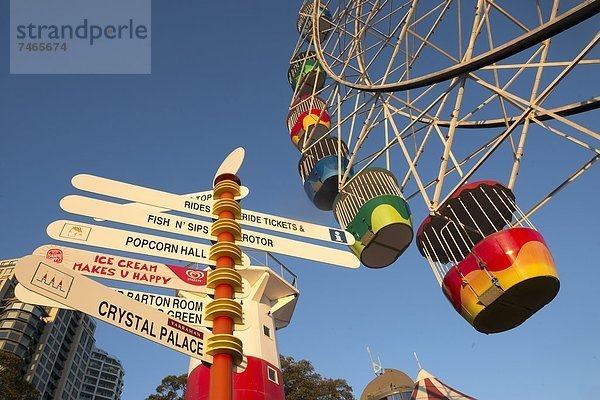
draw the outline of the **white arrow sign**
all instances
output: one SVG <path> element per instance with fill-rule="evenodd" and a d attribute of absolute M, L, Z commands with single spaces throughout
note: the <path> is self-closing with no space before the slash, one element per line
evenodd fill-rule
<path fill-rule="evenodd" d="M 206 202 L 212 204 L 213 202 L 212 195 L 213 197 L 213 191 L 211 190 L 209 191 L 204 191 L 182 195 L 180 196 L 183 198 L 192 198 L 200 202 Z M 134 202 L 120 205 L 121 207 L 125 207 L 126 209 L 139 208 L 143 208 L 155 213 L 158 213 L 170 211 L 170 210 L 146 204 L 138 203 Z M 239 196 L 234 199 L 239 200 L 245 197 L 249 194 L 249 189 L 244 186 L 240 187 L 241 192 L 240 196 Z M 101 218 L 95 218 L 96 220 L 101 221 Z"/>
<path fill-rule="evenodd" d="M 27 256 L 18 260 L 15 269 L 15 273 L 19 283 L 27 289 L 61 304 L 76 309 L 105 322 L 200 360 L 212 363 L 212 357 L 204 352 L 205 342 L 211 334 L 207 329 L 191 326 L 147 305 L 140 303 L 105 286 L 71 270 L 61 264 L 50 263 L 46 259 L 36 256 Z"/>
<path fill-rule="evenodd" d="M 202 324 L 203 318 L 203 303 L 199 301 L 171 296 L 113 288 L 117 292 L 122 294 L 136 301 L 154 308 L 176 319 L 194 326 L 207 326 Z M 73 310 L 73 308 L 60 303 L 27 289 L 22 284 L 18 284 L 15 288 L 15 295 L 20 301 L 25 303 L 64 309 Z"/>
<path fill-rule="evenodd" d="M 52 262 L 65 264 L 69 269 L 79 272 L 84 275 L 132 283 L 148 285 L 169 289 L 190 291 L 200 293 L 213 293 L 212 289 L 206 287 L 207 276 L 208 272 L 199 270 L 119 256 L 55 245 L 45 245 L 37 248 L 32 254 L 44 257 Z"/>
<path fill-rule="evenodd" d="M 191 242 L 111 228 L 65 220 L 60 220 L 51 223 L 47 228 L 47 232 L 50 237 L 56 240 L 129 252 L 165 258 L 211 265 L 215 265 L 216 261 L 208 259 L 210 246 Z M 250 264 L 250 259 L 243 253 L 243 266 L 247 268 Z"/>
<path fill-rule="evenodd" d="M 161 214 L 141 209 L 123 209 L 121 205 L 97 199 L 71 195 L 61 199 L 60 205 L 63 210 L 72 213 L 135 226 L 204 239 L 215 240 L 210 234 L 211 223 L 194 219 L 168 214 Z M 240 246 L 282 254 L 295 257 L 351 268 L 358 268 L 360 264 L 358 258 L 348 251 L 326 247 L 262 233 L 245 230 L 242 233 L 242 240 L 238 242 Z"/>
<path fill-rule="evenodd" d="M 86 174 L 80 174 L 72 178 L 72 185 L 78 189 L 112 197 L 146 204 L 208 218 L 213 218 L 211 211 L 211 204 L 200 202 L 174 194 Z M 352 245 L 355 238 L 346 231 L 334 228 L 257 212 L 243 209 L 240 224 L 315 239 L 341 244 Z"/>
<path fill-rule="evenodd" d="M 114 288 L 118 292 L 134 300 L 152 307 L 164 312 L 173 317 L 183 322 L 196 326 L 202 326 L 203 316 L 202 310 L 204 306 L 203 302 L 195 300 L 159 294 L 143 292 Z"/>
<path fill-rule="evenodd" d="M 238 147 L 231 152 L 224 160 L 221 164 L 214 176 L 214 180 L 218 177 L 223 174 L 231 174 L 235 175 L 239 170 L 243 162 L 245 155 L 245 151 L 243 147 Z"/>
<path fill-rule="evenodd" d="M 29 304 L 58 308 L 70 310 L 73 310 L 73 308 L 60 303 L 50 299 L 26 288 L 18 282 L 14 290 L 15 295 L 21 302 Z"/>

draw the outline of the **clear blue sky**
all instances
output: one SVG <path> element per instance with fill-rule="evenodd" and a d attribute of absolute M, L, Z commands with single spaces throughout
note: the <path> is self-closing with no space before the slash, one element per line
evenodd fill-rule
<path fill-rule="evenodd" d="M 0 3 L 0 148 L 0 213 L 3 228 L 0 232 L 0 259 L 22 256 L 49 242 L 44 229 L 53 219 L 73 218 L 60 210 L 58 202 L 64 195 L 77 193 L 70 185 L 70 178 L 77 173 L 90 173 L 177 193 L 208 189 L 216 166 L 233 147 L 244 146 L 248 154 L 240 176 L 251 191 L 243 207 L 325 224 L 335 224 L 332 214 L 316 210 L 306 198 L 296 169 L 298 154 L 289 141 L 284 122 L 291 94 L 286 78 L 287 64 L 298 34 L 294 31 L 299 1 L 220 2 L 187 1 L 153 2 L 152 75 L 58 75 L 9 75 L 8 52 L 8 1 Z M 561 290 L 556 299 L 522 326 L 506 333 L 488 336 L 475 332 L 451 307 L 442 294 L 426 262 L 413 245 L 397 263 L 384 270 L 349 270 L 290 259 L 284 261 L 299 277 L 301 297 L 291 325 L 278 333 L 281 354 L 311 360 L 321 375 L 348 379 L 358 397 L 373 375 L 365 347 L 369 345 L 387 367 L 403 370 L 414 378 L 417 371 L 411 352 L 416 351 L 424 367 L 447 383 L 480 399 L 588 399 L 600 392 L 599 300 L 597 295 L 599 171 L 591 170 L 536 215 L 534 222 L 549 244 L 560 272 Z M 96 334 L 98 346 L 119 357 L 126 367 L 124 400 L 139 400 L 151 393 L 163 376 L 187 371 L 187 357 L 100 323 Z M 564 165 L 581 161 L 557 140 L 533 145 L 527 154 L 533 161 L 526 165 L 528 181 L 522 182 L 518 193 L 526 202 L 534 200 L 527 190 L 547 181 L 558 183 Z M 542 168 L 534 161 L 556 156 L 558 161 Z M 416 226 L 425 216 L 422 207 L 414 206 Z M 598 124 L 587 117 L 587 126 L 598 131 Z"/>

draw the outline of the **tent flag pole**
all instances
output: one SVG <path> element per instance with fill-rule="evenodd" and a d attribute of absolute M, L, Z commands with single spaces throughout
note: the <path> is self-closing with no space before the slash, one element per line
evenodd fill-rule
<path fill-rule="evenodd" d="M 419 369 L 419 372 L 422 368 L 422 367 L 419 360 L 417 355 L 416 352 L 413 352 L 414 357 L 416 361 L 417 365 Z"/>

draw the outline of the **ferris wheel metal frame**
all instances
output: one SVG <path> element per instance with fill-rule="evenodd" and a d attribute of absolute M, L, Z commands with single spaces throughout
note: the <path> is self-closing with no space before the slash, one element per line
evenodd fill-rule
<path fill-rule="evenodd" d="M 350 248 L 367 268 L 384 268 L 394 263 L 415 240 L 419 252 L 426 258 L 444 295 L 460 315 L 480 333 L 497 333 L 516 328 L 554 299 L 561 286 L 550 248 L 529 217 L 600 158 L 600 134 L 585 126 L 585 118 L 571 118 L 600 107 L 598 81 L 580 69 L 600 64 L 593 51 L 600 40 L 600 31 L 579 26 L 600 12 L 600 0 L 584 0 L 559 13 L 560 0 L 501 3 L 495 0 L 304 0 L 297 23 L 299 37 L 288 69 L 288 80 L 294 92 L 287 120 L 291 140 L 301 153 L 299 170 L 307 196 L 320 210 L 332 210 L 338 223 L 356 239 Z M 541 150 L 551 141 L 545 136 L 536 136 L 540 130 L 594 154 L 537 202 L 538 190 L 527 190 L 536 203 L 525 213 L 518 204 L 514 188 L 523 163 L 526 146 Z M 413 230 L 413 213 L 406 201 L 421 195 L 428 214 L 417 229 Z M 542 175 L 555 181 L 567 169 L 558 163 L 552 172 Z M 545 149 L 573 159 L 582 152 Z M 399 149 L 401 163 L 391 163 L 391 148 Z M 566 32 L 577 26 L 579 33 L 566 39 Z M 563 83 L 575 81 L 576 91 Z M 542 158 L 556 164 L 557 157 Z M 582 93 L 593 93 L 587 101 Z M 472 15 L 465 10 L 472 4 Z M 396 179 L 398 168 L 403 177 Z"/>
<path fill-rule="evenodd" d="M 308 45 L 332 82 L 320 89 L 315 88 L 311 93 L 316 96 L 328 93 L 326 101 L 333 109 L 329 134 L 342 139 L 342 125 L 350 124 L 347 143 L 349 150 L 350 166 L 362 165 L 351 177 L 349 168 L 343 169 L 339 161 L 339 186 L 340 192 L 364 170 L 385 157 L 386 168 L 390 167 L 390 148 L 399 146 L 408 167 L 400 186 L 403 191 L 409 180 L 414 179 L 418 189 L 405 197 L 410 200 L 420 193 L 431 215 L 435 214 L 449 197 L 471 177 L 508 138 L 511 142 L 513 157 L 508 187 L 513 188 L 518 174 L 530 125 L 536 125 L 595 154 L 522 216 L 528 217 L 596 162 L 600 156 L 598 146 L 561 129 L 548 125 L 547 121 L 558 121 L 589 139 L 600 140 L 599 134 L 567 118 L 600 107 L 600 96 L 549 109 L 541 104 L 577 65 L 597 65 L 600 60 L 585 58 L 600 40 L 600 33 L 596 33 L 574 57 L 567 61 L 548 61 L 547 56 L 551 38 L 597 14 L 600 10 L 600 0 L 587 0 L 558 15 L 558 1 L 554 1 L 549 18 L 544 22 L 540 13 L 539 27 L 529 29 L 493 0 L 478 0 L 467 47 L 459 50 L 461 58 L 453 57 L 430 41 L 431 34 L 441 19 L 441 13 L 426 36 L 421 38 L 421 45 L 410 60 L 406 51 L 406 81 L 386 83 L 386 74 L 379 80 L 372 80 L 367 71 L 372 64 L 364 59 L 365 49 L 361 49 L 361 40 L 378 4 L 390 4 L 390 1 L 354 1 L 354 32 L 336 26 L 335 16 L 330 22 L 333 33 L 338 29 L 351 37 L 344 47 L 357 54 L 355 67 L 346 60 L 340 71 L 352 70 L 354 81 L 349 81 L 335 72 L 327 60 L 328 56 L 319 38 L 323 11 L 331 2 L 316 0 L 311 11 L 311 32 Z M 457 157 L 453 150 L 456 129 L 481 129 L 485 128 L 504 128 L 504 130 L 462 157 Z M 409 77 L 410 65 L 427 44 L 456 64 L 432 73 L 414 78 Z M 496 48 L 492 44 L 489 11 L 493 8 L 526 32 Z M 417 165 L 431 137 L 439 137 L 444 150 L 437 177 L 427 180 L 420 176 Z M 489 91 L 490 95 L 469 113 L 460 117 L 461 106 L 467 80 Z M 522 73 L 530 68 L 535 69 L 536 73 L 529 100 L 510 91 L 510 86 Z M 360 149 L 373 130 L 382 126 L 385 143 L 376 152 L 361 156 Z M 498 99 L 502 107 L 502 116 L 480 120 L 468 120 L 494 99 Z M 386 73 L 390 71 L 403 36 L 416 35 L 406 22 L 389 31 L 395 34 L 400 30 Z M 492 49 L 472 57 L 476 39 L 485 26 Z M 523 62 L 500 65 L 496 63 L 537 45 L 540 46 Z M 551 68 L 563 68 L 546 87 L 542 88 L 540 82 L 544 69 Z M 440 119 L 440 114 L 454 90 L 456 94 L 451 120 Z M 421 99 L 430 96 L 432 89 L 447 84 L 441 92 L 422 109 L 414 105 Z M 443 194 L 442 187 L 446 177 L 456 171 L 461 179 Z M 425 132 L 414 153 L 410 154 L 405 141 L 416 137 L 421 131 Z M 505 84 L 499 85 L 498 70 L 517 70 Z M 492 84 L 479 76 L 479 71 L 491 70 L 495 78 Z M 306 135 L 303 149 L 304 153 L 324 138 L 319 138 L 310 143 L 310 135 Z M 410 21 L 419 2 L 414 0 L 405 15 L 404 21 Z M 370 6 L 371 13 L 362 22 L 360 12 L 364 3 Z M 343 116 L 342 106 L 353 100 L 355 105 Z M 518 110 L 519 114 L 507 115 L 507 104 Z M 408 120 L 403 128 L 395 120 L 396 116 Z M 517 144 L 513 138 L 517 127 L 522 127 Z M 417 97 L 411 97 L 411 89 L 422 88 Z M 448 0 L 438 3 L 446 10 L 452 1 Z M 306 39 L 300 36 L 295 53 Z M 474 162 L 466 172 L 462 169 L 468 162 Z M 354 137 L 354 131 L 361 122 L 360 132 Z M 426 190 L 433 187 L 435 192 L 430 196 Z M 446 136 L 440 129 L 448 129 Z M 330 33 L 329 40 L 336 36 Z"/>

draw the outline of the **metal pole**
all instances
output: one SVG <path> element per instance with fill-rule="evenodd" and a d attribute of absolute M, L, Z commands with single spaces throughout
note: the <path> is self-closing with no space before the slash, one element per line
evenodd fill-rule
<path fill-rule="evenodd" d="M 210 272 L 207 285 L 214 288 L 214 300 L 206 306 L 206 320 L 213 320 L 213 335 L 207 345 L 207 353 L 213 355 L 213 363 L 210 369 L 209 400 L 233 400 L 233 377 L 234 367 L 240 364 L 243 357 L 241 341 L 233 335 L 234 323 L 242 323 L 242 309 L 240 304 L 234 300 L 236 292 L 240 292 L 242 287 L 241 275 L 235 270 L 235 265 L 242 263 L 242 254 L 235 241 L 240 239 L 241 233 L 240 225 L 235 221 L 241 217 L 241 209 L 238 203 L 234 200 L 235 196 L 240 194 L 240 181 L 236 175 L 228 173 L 215 177 L 213 214 L 218 216 L 211 229 L 211 234 L 217 238 L 210 251 L 210 257 L 216 260 L 216 269 Z"/>

